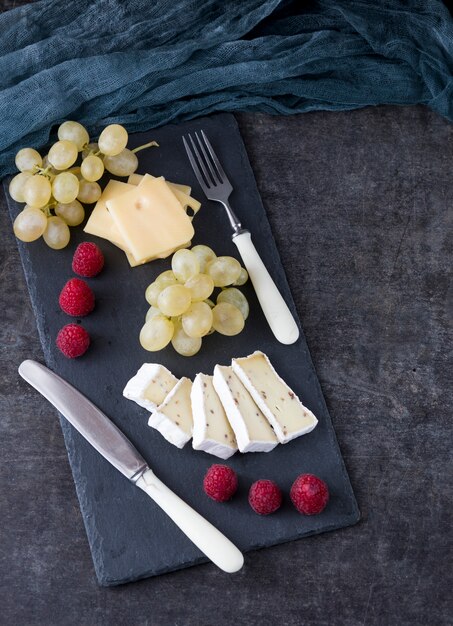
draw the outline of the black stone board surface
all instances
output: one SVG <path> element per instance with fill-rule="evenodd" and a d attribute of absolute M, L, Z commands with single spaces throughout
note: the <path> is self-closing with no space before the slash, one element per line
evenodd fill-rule
<path fill-rule="evenodd" d="M 130 269 L 122 252 L 106 241 L 85 235 L 81 228 L 74 228 L 69 246 L 64 251 L 51 251 L 41 240 L 32 244 L 18 244 L 47 365 L 77 388 L 105 412 L 129 437 L 162 480 L 245 551 L 276 544 L 354 524 L 360 518 L 357 506 L 303 334 L 295 345 L 287 346 L 278 343 L 269 329 L 250 284 L 242 288 L 249 299 L 251 310 L 244 332 L 236 337 L 225 337 L 217 334 L 207 337 L 199 354 L 190 358 L 180 357 L 170 347 L 158 353 L 147 353 L 138 344 L 138 333 L 148 306 L 143 296 L 146 286 L 162 271 L 169 268 L 169 260 L 156 261 L 138 268 Z M 202 491 L 202 479 L 207 468 L 218 459 L 187 446 L 181 451 L 167 443 L 160 434 L 148 427 L 146 411 L 122 397 L 122 388 L 143 362 L 161 362 L 176 375 L 194 377 L 197 372 L 211 373 L 216 363 L 228 364 L 232 357 L 249 354 L 257 348 L 267 353 L 279 373 L 318 417 L 320 423 L 313 432 L 267 454 L 237 454 L 226 462 L 239 473 L 239 491 L 231 503 L 219 504 L 208 499 Z M 194 565 L 207 560 L 153 502 L 100 457 L 63 418 L 61 423 L 98 580 L 103 585 L 114 585 Z M 205 199 L 192 172 L 182 145 L 181 134 L 203 128 L 210 138 L 234 186 L 231 201 L 245 227 L 250 228 L 255 245 L 294 313 L 295 309 L 279 256 L 236 122 L 231 115 L 222 114 L 131 136 L 131 147 L 156 139 L 161 147 L 141 152 L 139 170 L 191 185 L 194 196 L 202 201 L 202 208 L 194 221 L 196 233 L 193 243 L 207 243 L 218 253 L 239 257 L 231 238 L 227 217 L 220 206 Z M 105 253 L 106 265 L 101 275 L 88 281 L 96 294 L 96 309 L 82 321 L 93 339 L 89 352 L 79 359 L 70 361 L 60 354 L 54 343 L 59 328 L 72 320 L 58 308 L 58 295 L 66 280 L 72 277 L 71 260 L 76 245 L 83 240 L 95 240 Z M 289 502 L 289 489 L 295 477 L 301 472 L 312 472 L 326 480 L 332 493 L 329 505 L 321 515 L 309 517 L 300 516 Z M 259 478 L 270 478 L 279 483 L 285 496 L 281 510 L 268 518 L 253 513 L 247 502 L 248 486 Z M 9 206 L 12 217 L 20 210 L 20 206 L 10 201 Z"/>

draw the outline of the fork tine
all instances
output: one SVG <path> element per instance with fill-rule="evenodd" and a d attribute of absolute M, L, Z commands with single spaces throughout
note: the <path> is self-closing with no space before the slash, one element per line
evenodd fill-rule
<path fill-rule="evenodd" d="M 211 159 L 208 155 L 205 148 L 203 143 L 200 139 L 197 132 L 195 132 L 195 136 L 198 142 L 200 148 L 202 152 L 206 163 L 209 169 L 214 185 L 221 184 L 223 183 L 218 173 L 215 168 Z"/>
<path fill-rule="evenodd" d="M 202 173 L 202 177 L 204 181 L 204 186 L 209 189 L 213 186 L 209 176 L 202 158 L 193 139 L 189 133 L 188 137 L 190 141 L 192 147 L 191 149 L 194 154 L 195 152 L 196 159 L 193 160 L 196 160 L 198 168 Z"/>
<path fill-rule="evenodd" d="M 182 138 L 190 163 L 198 181 L 201 187 L 205 190 L 207 186 L 200 169 L 198 166 L 197 161 L 184 135 Z M 187 136 L 191 139 L 190 135 Z"/>
<path fill-rule="evenodd" d="M 220 177 L 221 181 L 225 182 L 229 182 L 227 177 L 214 151 L 206 135 L 202 129 L 201 131 L 202 135 L 209 152 L 216 167 Z"/>

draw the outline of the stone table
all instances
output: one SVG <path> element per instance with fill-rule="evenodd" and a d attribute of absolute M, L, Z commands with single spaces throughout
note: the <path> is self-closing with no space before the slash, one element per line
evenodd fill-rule
<path fill-rule="evenodd" d="M 437 626 L 452 624 L 451 580 L 451 484 L 447 481 L 451 462 L 451 337 L 448 326 L 452 313 L 451 265 L 452 261 L 453 125 L 424 108 L 380 107 L 341 113 L 318 112 L 285 118 L 250 113 L 237 116 L 288 277 L 302 323 L 362 513 L 362 520 L 357 526 L 248 554 L 242 572 L 230 577 L 208 564 L 117 588 L 98 588 L 58 421 L 52 407 L 17 376 L 17 365 L 25 358 L 43 359 L 5 200 L 0 198 L 2 319 L 0 329 L 0 501 L 2 528 L 0 535 L 0 623 L 7 625 L 73 625 L 221 626 L 235 623 L 250 626 L 364 626 L 404 625 Z"/>

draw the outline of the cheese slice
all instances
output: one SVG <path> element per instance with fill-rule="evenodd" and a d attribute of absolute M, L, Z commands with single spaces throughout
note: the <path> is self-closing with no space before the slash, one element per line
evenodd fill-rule
<path fill-rule="evenodd" d="M 180 449 L 189 441 L 192 436 L 193 423 L 190 398 L 192 383 L 188 378 L 182 377 L 179 381 L 169 393 L 158 407 L 154 410 L 149 418 L 148 425 L 158 430 L 167 441 Z"/>
<path fill-rule="evenodd" d="M 187 207 L 192 208 L 192 215 L 189 217 L 193 218 L 201 207 L 201 203 L 195 199 L 190 195 L 191 189 L 190 187 L 173 183 L 166 181 L 166 183 L 187 213 Z M 128 184 L 140 185 L 143 180 L 144 176 L 136 174 L 131 174 L 128 179 Z"/>
<path fill-rule="evenodd" d="M 305 407 L 294 392 L 278 375 L 265 354 L 257 350 L 252 355 L 242 358 L 233 359 L 232 368 L 249 392 L 255 402 L 269 421 L 279 441 L 285 443 L 314 429 L 317 423 L 317 419 L 311 411 Z"/>
<path fill-rule="evenodd" d="M 167 185 L 172 189 L 173 188 L 178 189 L 185 194 L 190 196 L 191 192 L 191 186 L 171 182 L 166 180 Z M 127 183 L 133 185 L 137 185 L 143 180 L 143 175 L 134 173 L 128 176 Z"/>
<path fill-rule="evenodd" d="M 190 220 L 174 195 L 168 188 L 163 178 L 154 178 L 146 174 L 140 185 L 116 198 L 107 201 L 107 207 L 130 252 L 139 264 L 147 259 L 158 257 L 172 249 L 187 243 L 194 236 L 194 230 Z"/>
<path fill-rule="evenodd" d="M 168 394 L 177 384 L 178 380 L 169 370 L 162 365 L 150 363 L 145 363 L 140 367 L 135 376 L 128 381 L 123 391 L 123 396 L 136 402 L 137 404 L 150 411 L 155 410 L 164 400 Z"/>
<path fill-rule="evenodd" d="M 192 444 L 194 449 L 204 451 L 224 459 L 230 458 L 238 449 L 235 437 L 227 418 L 222 404 L 214 388 L 211 375 L 197 374 L 193 383 L 191 395 L 192 411 L 194 423 Z"/>
<path fill-rule="evenodd" d="M 214 371 L 213 384 L 225 410 L 227 418 L 235 434 L 238 446 L 240 452 L 270 452 L 278 443 L 277 437 L 269 423 L 231 367 L 227 366 L 216 365 Z"/>
<path fill-rule="evenodd" d="M 88 220 L 83 230 L 88 233 L 108 240 L 129 254 L 130 254 L 128 247 L 107 208 L 107 201 L 114 199 L 129 191 L 134 190 L 134 186 L 126 183 L 114 180 L 110 180 L 104 189 L 99 199 L 94 207 Z"/>

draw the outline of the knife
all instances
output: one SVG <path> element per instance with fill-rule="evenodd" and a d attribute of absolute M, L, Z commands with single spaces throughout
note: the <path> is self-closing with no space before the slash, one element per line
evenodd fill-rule
<path fill-rule="evenodd" d="M 18 369 L 20 375 L 47 399 L 99 453 L 127 478 L 146 493 L 173 521 L 180 529 L 214 564 L 227 573 L 233 573 L 241 569 L 244 559 L 237 547 L 209 522 L 187 504 L 159 480 L 133 445 L 111 420 L 84 396 L 67 382 L 46 367 L 32 360 L 24 360 Z"/>

